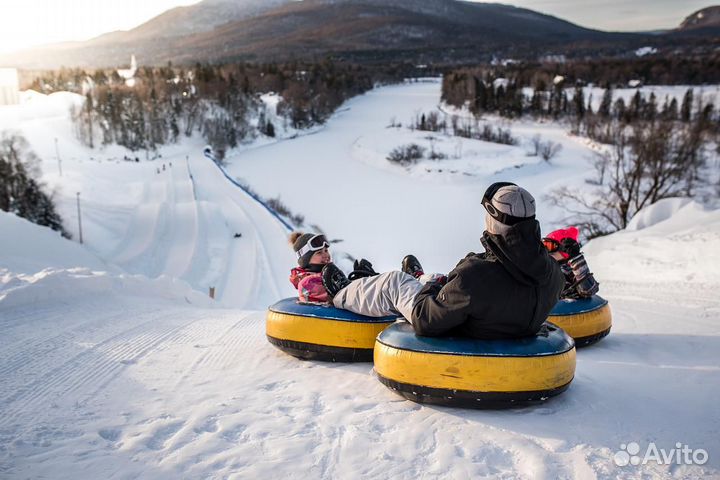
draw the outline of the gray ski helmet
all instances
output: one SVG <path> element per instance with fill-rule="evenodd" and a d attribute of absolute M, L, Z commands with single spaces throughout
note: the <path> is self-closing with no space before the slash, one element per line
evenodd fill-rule
<path fill-rule="evenodd" d="M 487 213 L 486 220 L 487 228 L 490 233 L 498 234 L 507 229 L 501 227 L 509 227 L 522 221 L 535 218 L 535 201 L 532 195 L 526 190 L 510 182 L 498 182 L 491 185 L 486 191 L 483 197 L 482 203 Z"/>

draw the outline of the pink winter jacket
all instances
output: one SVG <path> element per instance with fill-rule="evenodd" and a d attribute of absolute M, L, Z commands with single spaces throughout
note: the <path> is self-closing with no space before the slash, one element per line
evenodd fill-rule
<path fill-rule="evenodd" d="M 291 269 L 290 281 L 298 291 L 298 298 L 300 302 L 306 302 L 325 303 L 329 302 L 328 294 L 322 283 L 321 273 L 317 272 L 312 272 L 299 267 Z"/>

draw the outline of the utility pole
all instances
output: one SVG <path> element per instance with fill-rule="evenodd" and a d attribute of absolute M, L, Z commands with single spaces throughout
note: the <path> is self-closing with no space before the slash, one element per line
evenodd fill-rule
<path fill-rule="evenodd" d="M 80 197 L 80 192 L 77 192 L 76 197 L 77 195 L 77 210 L 78 214 L 79 236 L 79 240 L 80 244 L 83 244 L 82 225 L 81 218 Z"/>
<path fill-rule="evenodd" d="M 54 140 L 55 141 L 56 153 L 57 161 L 58 159 L 59 176 L 62 176 L 61 159 L 60 157 L 58 145 L 58 140 L 56 136 Z"/>

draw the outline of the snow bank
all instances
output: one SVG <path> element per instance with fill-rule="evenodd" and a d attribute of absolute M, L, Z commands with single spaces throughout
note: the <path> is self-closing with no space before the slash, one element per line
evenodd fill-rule
<path fill-rule="evenodd" d="M 670 218 L 679 210 L 692 201 L 688 198 L 669 198 L 661 200 L 637 213 L 630 221 L 625 230 L 630 231 L 640 230 L 654 225 Z"/>
<path fill-rule="evenodd" d="M 0 305 L 7 308 L 40 303 L 56 303 L 74 299 L 91 298 L 101 296 L 136 297 L 147 297 L 153 300 L 183 301 L 189 304 L 211 306 L 212 302 L 209 298 L 192 289 L 188 284 L 180 280 L 164 276 L 154 279 L 149 279 L 143 276 L 123 274 L 115 275 L 102 271 L 93 271 L 85 268 L 53 269 L 47 268 L 33 275 L 15 274 L 0 268 Z"/>
<path fill-rule="evenodd" d="M 126 296 L 143 296 L 210 306 L 212 302 L 205 296 L 192 289 L 188 284 L 180 280 L 164 276 L 152 280 L 140 275 L 123 274 L 118 268 L 107 264 L 78 244 L 63 238 L 56 232 L 48 228 L 39 226 L 12 214 L 0 211 L 0 230 L 3 234 L 0 238 L 0 307 L 11 307 L 35 304 L 41 302 L 62 302 L 72 298 L 93 297 L 103 295 Z"/>
<path fill-rule="evenodd" d="M 8 270 L 17 274 L 33 274 L 47 268 L 56 269 L 66 269 L 82 267 L 92 270 L 109 270 L 107 264 L 77 243 L 63 239 L 59 233 L 48 228 L 39 226 L 13 214 L 0 211 L 0 260 L 0 268 Z"/>
<path fill-rule="evenodd" d="M 720 285 L 720 210 L 709 210 L 699 203 L 687 199 L 675 198 L 661 201 L 642 210 L 632 220 L 627 230 L 593 240 L 586 245 L 585 252 L 591 267 L 600 281 L 607 280 L 644 283 L 667 282 L 678 284 L 686 283 Z"/>

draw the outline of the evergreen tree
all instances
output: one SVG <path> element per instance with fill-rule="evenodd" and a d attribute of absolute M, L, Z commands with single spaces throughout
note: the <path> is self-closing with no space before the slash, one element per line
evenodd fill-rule
<path fill-rule="evenodd" d="M 29 148 L 27 142 L 23 137 L 3 132 L 0 136 L 0 209 L 13 213 L 32 222 L 43 226 L 47 226 L 59 232 L 65 237 L 70 238 L 69 234 L 63 228 L 61 218 L 55 209 L 52 199 L 43 192 L 40 185 L 33 177 L 38 169 L 36 165 L 39 160 Z"/>
<path fill-rule="evenodd" d="M 611 113 L 612 104 L 613 100 L 613 96 L 612 87 L 608 86 L 603 95 L 601 103 L 598 110 L 598 114 L 603 118 L 608 118 Z"/>
<path fill-rule="evenodd" d="M 643 118 L 648 121 L 653 122 L 656 120 L 658 112 L 656 94 L 652 92 L 647 102 L 645 102 L 643 110 Z"/>
<path fill-rule="evenodd" d="M 672 100 L 671 100 L 668 108 L 664 115 L 665 119 L 670 120 L 677 120 L 679 115 L 678 110 L 678 103 L 676 98 L 672 98 Z"/>
<path fill-rule="evenodd" d="M 692 107 L 694 96 L 693 88 L 689 88 L 685 93 L 680 111 L 680 120 L 684 122 L 690 122 L 692 115 Z"/>
<path fill-rule="evenodd" d="M 474 88 L 475 96 L 471 104 L 471 112 L 477 115 L 487 110 L 488 103 L 487 96 L 487 91 L 484 82 L 478 78 L 474 78 Z"/>
<path fill-rule="evenodd" d="M 577 120 L 580 121 L 584 118 L 585 114 L 585 110 L 584 91 L 581 86 L 576 86 L 573 99 L 573 113 Z"/>
<path fill-rule="evenodd" d="M 614 112 L 613 116 L 621 121 L 626 121 L 626 106 L 624 101 L 622 97 L 619 97 L 615 102 L 613 107 Z"/>
<path fill-rule="evenodd" d="M 536 115 L 544 113 L 544 102 L 543 98 L 545 93 L 536 89 L 533 94 L 530 104 L 530 112 Z"/>
<path fill-rule="evenodd" d="M 640 117 L 642 113 L 643 109 L 643 102 L 642 95 L 638 89 L 633 97 L 630 105 L 628 109 L 627 113 L 629 120 L 634 120 Z"/>

